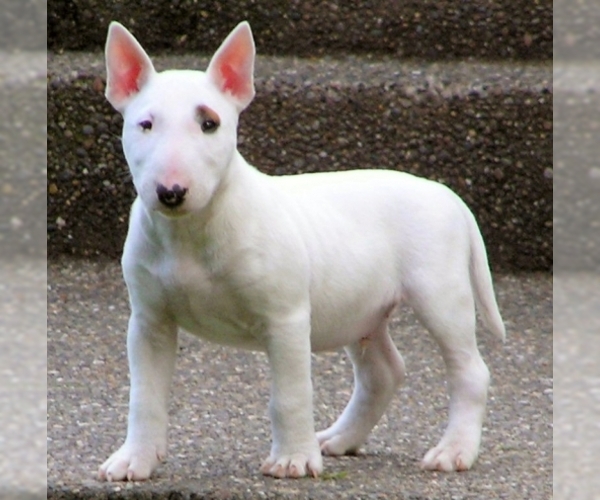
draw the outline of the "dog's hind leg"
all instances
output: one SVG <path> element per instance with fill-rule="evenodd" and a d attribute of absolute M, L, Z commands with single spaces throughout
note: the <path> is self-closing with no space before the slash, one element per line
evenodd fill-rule
<path fill-rule="evenodd" d="M 376 330 L 368 336 L 346 348 L 354 368 L 354 390 L 348 405 L 334 424 L 326 430 L 317 433 L 322 452 L 327 455 L 340 455 L 356 453 L 358 449 L 366 440 L 371 430 L 378 422 L 405 376 L 405 369 L 403 360 L 396 348 L 387 330 L 388 318 L 385 318 Z"/>
<path fill-rule="evenodd" d="M 445 276 L 437 272 L 422 279 L 409 295 L 409 300 L 421 322 L 433 335 L 439 346 L 445 362 L 450 400 L 449 405 L 449 422 L 440 443 L 426 454 L 422 462 L 423 468 L 431 470 L 451 471 L 469 469 L 477 458 L 481 435 L 481 430 L 485 412 L 487 393 L 490 377 L 489 371 L 478 351 L 475 334 L 476 319 L 473 294 L 468 276 L 446 272 Z"/>

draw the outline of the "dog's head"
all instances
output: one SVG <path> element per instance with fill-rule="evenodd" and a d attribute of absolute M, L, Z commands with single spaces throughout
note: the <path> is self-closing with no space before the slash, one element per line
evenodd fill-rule
<path fill-rule="evenodd" d="M 114 21 L 109 27 L 106 49 L 107 80 L 106 97 L 116 110 L 123 114 L 123 148 L 137 192 L 147 209 L 172 217 L 200 211 L 207 206 L 215 193 L 227 176 L 228 167 L 236 149 L 238 115 L 254 98 L 253 72 L 255 49 L 249 23 L 242 22 L 232 31 L 213 56 L 206 72 L 186 70 L 175 70 L 156 72 L 149 57 L 131 33 Z"/>

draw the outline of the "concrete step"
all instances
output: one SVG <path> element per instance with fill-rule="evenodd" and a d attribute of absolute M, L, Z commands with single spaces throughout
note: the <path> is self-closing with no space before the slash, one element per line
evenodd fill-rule
<path fill-rule="evenodd" d="M 2 0 L 2 4 L 0 10 L 0 50 L 9 51 L 15 49 L 21 50 L 36 51 L 46 50 L 47 38 L 47 4 L 46 0 Z"/>
<path fill-rule="evenodd" d="M 554 197 L 554 252 L 557 270 L 566 271 L 600 271 L 600 144 L 598 140 L 600 132 L 600 118 L 597 113 L 600 108 L 600 64 L 587 62 L 559 62 L 554 65 L 554 78 L 557 94 L 561 97 L 556 101 L 555 116 L 554 162 L 556 170 Z"/>
<path fill-rule="evenodd" d="M 240 119 L 240 150 L 249 162 L 269 174 L 281 174 L 362 168 L 384 168 L 405 170 L 446 183 L 463 197 L 478 217 L 494 267 L 503 270 L 548 270 L 552 263 L 552 65 L 548 64 L 419 63 L 357 56 L 334 59 L 257 58 L 257 97 Z M 50 255 L 120 255 L 133 192 L 119 142 L 121 117 L 110 108 L 103 96 L 103 62 L 100 53 L 68 53 L 49 57 L 48 113 L 51 118 L 48 146 L 48 222 Z M 208 59 L 170 56 L 155 59 L 157 68 L 204 68 Z"/>
<path fill-rule="evenodd" d="M 563 61 L 584 60 L 597 62 L 600 58 L 600 2 L 590 1 L 555 0 L 554 5 L 554 27 L 555 31 L 554 42 L 554 57 Z"/>
<path fill-rule="evenodd" d="M 96 50 L 104 44 L 108 22 L 116 19 L 131 28 L 148 49 L 178 52 L 211 53 L 234 26 L 243 19 L 251 22 L 260 54 L 284 55 L 288 54 L 311 57 L 334 53 L 379 54 L 434 60 L 475 58 L 491 60 L 505 59 L 550 60 L 552 56 L 553 5 L 551 0 L 477 0 L 466 2 L 459 0 L 411 0 L 402 2 L 353 0 L 313 0 L 285 2 L 257 2 L 253 0 L 230 2 L 217 2 L 202 0 L 135 2 L 84 0 L 57 0 L 51 2 L 48 14 L 49 34 L 48 42 L 50 50 Z"/>
<path fill-rule="evenodd" d="M 600 144 L 598 140 L 600 128 L 600 28 L 600 4 L 596 2 L 571 2 L 567 0 L 557 0 L 555 4 L 556 14 L 555 25 L 556 29 L 554 75 L 558 97 L 554 115 L 554 161 L 556 168 L 554 195 L 554 252 L 557 271 L 600 271 L 600 161 Z"/>
<path fill-rule="evenodd" d="M 7 118 L 0 122 L 0 257 L 15 255 L 44 256 L 46 248 L 46 177 L 47 140 L 46 133 L 47 116 L 46 97 L 46 53 L 41 51 L 37 52 L 0 52 L 0 115 Z"/>

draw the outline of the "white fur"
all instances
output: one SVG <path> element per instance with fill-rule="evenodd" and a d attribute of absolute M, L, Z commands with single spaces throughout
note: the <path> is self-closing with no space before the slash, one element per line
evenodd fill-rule
<path fill-rule="evenodd" d="M 372 170 L 270 177 L 249 166 L 235 148 L 238 114 L 254 96 L 252 77 L 254 48 L 248 23 L 241 23 L 220 47 L 206 73 L 194 71 L 155 72 L 145 52 L 121 25 L 112 23 L 107 43 L 108 99 L 124 115 L 123 146 L 138 194 L 133 207 L 122 262 L 132 309 L 127 342 L 131 376 L 129 425 L 126 441 L 100 468 L 99 477 L 110 480 L 139 480 L 148 478 L 166 454 L 168 392 L 175 361 L 178 328 L 218 343 L 266 351 L 272 372 L 271 416 L 273 436 L 272 451 L 260 470 L 265 474 L 280 477 L 316 476 L 322 472 L 322 453 L 337 455 L 355 451 L 363 444 L 404 378 L 404 364 L 387 331 L 388 318 L 400 301 L 408 302 L 439 344 L 447 366 L 450 396 L 449 424 L 439 444 L 424 456 L 425 469 L 461 470 L 470 468 L 477 457 L 490 375 L 477 349 L 475 334 L 475 300 L 488 327 L 501 339 L 505 331 L 495 300 L 483 242 L 473 216 L 461 200 L 443 185 L 404 173 Z M 310 352 L 345 347 L 355 367 L 355 389 L 347 408 L 330 428 L 315 434 L 313 420 Z M 157 184 L 186 187 L 184 202 L 176 207 L 162 205 L 157 196 Z M 195 109 L 204 104 L 220 117 L 220 127 L 213 133 L 202 132 Z M 227 70 L 234 67 L 233 80 L 226 82 Z M 152 121 L 152 130 L 143 130 L 141 123 Z M 127 81 L 129 68 L 136 77 Z"/>

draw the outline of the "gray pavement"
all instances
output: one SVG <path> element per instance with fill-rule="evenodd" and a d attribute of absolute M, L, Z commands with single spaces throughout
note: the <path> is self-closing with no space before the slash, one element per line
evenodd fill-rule
<path fill-rule="evenodd" d="M 555 14 L 554 61 L 555 105 L 554 118 L 554 162 L 555 166 L 554 213 L 554 248 L 556 276 L 554 282 L 554 371 L 556 375 L 556 403 L 554 417 L 554 498 L 561 500 L 600 499 L 600 476 L 597 469 L 600 444 L 600 275 L 591 273 L 600 271 L 600 146 L 598 140 L 600 125 L 600 4 L 593 0 L 577 1 L 559 0 L 554 3 Z"/>
<path fill-rule="evenodd" d="M 600 4 L 592 0 L 577 1 L 559 0 L 554 3 L 555 12 L 554 75 L 555 88 L 554 141 L 555 188 L 554 193 L 554 251 L 556 276 L 554 282 L 555 305 L 554 310 L 554 371 L 556 375 L 556 403 L 554 417 L 554 498 L 561 500 L 600 499 L 600 476 L 597 469 L 600 446 L 600 276 L 591 272 L 600 270 L 600 146 L 598 139 L 600 124 Z"/>
<path fill-rule="evenodd" d="M 16 259 L 7 260 L 3 258 L 0 262 L 0 451 L 0 498 L 41 498 L 46 486 L 46 379 L 44 375 L 46 371 L 46 261 L 42 259 Z"/>
<path fill-rule="evenodd" d="M 600 449 L 600 276 L 587 273 L 558 273 L 554 280 L 554 372 L 556 376 L 556 406 L 554 416 L 554 491 L 556 500 L 600 499 L 600 476 L 597 469 L 597 461 Z"/>
<path fill-rule="evenodd" d="M 552 280 L 549 274 L 496 275 L 497 296 L 509 331 L 504 346 L 483 330 L 479 334 L 480 349 L 494 374 L 480 458 L 472 472 L 450 474 L 422 472 L 417 463 L 442 434 L 447 408 L 442 361 L 433 342 L 408 311 L 402 310 L 393 321 L 394 339 L 405 358 L 409 375 L 406 383 L 357 457 L 325 458 L 326 473 L 319 480 L 277 480 L 261 477 L 257 467 L 269 451 L 268 376 L 265 355 L 212 346 L 188 335 L 181 335 L 179 359 L 172 392 L 169 457 L 152 480 L 139 484 L 96 482 L 96 468 L 124 437 L 128 395 L 125 337 L 128 308 L 118 265 L 113 261 L 84 261 L 61 259 L 49 262 L 48 317 L 48 499 L 93 498 L 320 498 L 467 499 L 497 498 L 510 499 L 547 499 L 552 497 Z M 343 407 L 351 391 L 351 368 L 342 354 L 332 353 L 314 357 L 315 409 L 318 428 L 329 425 Z"/>

